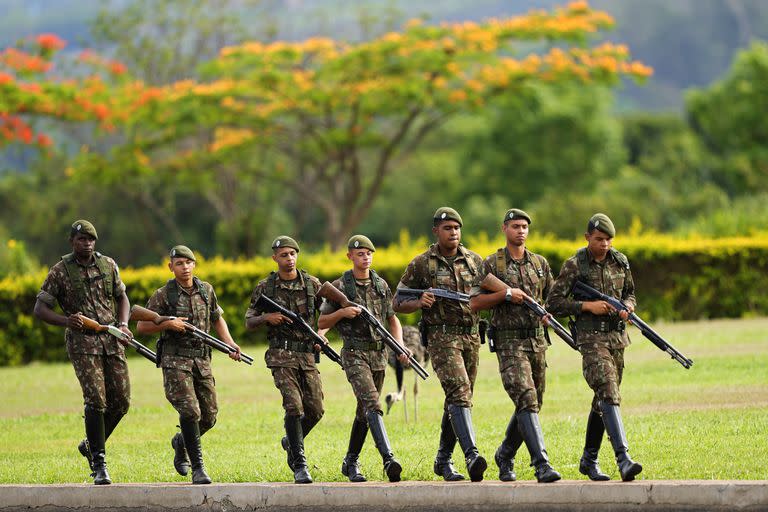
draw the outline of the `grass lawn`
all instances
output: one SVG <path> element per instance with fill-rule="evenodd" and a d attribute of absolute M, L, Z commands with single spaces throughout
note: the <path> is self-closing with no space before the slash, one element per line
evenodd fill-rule
<path fill-rule="evenodd" d="M 633 344 L 627 351 L 622 410 L 632 456 L 645 467 L 640 479 L 766 479 L 765 461 L 768 454 L 768 318 L 655 325 L 656 329 L 695 363 L 691 370 L 686 370 L 632 329 Z M 65 483 L 90 482 L 86 463 L 75 448 L 84 435 L 80 389 L 70 364 L 35 364 L 20 368 L 0 368 L 0 455 L 0 483 Z M 233 363 L 220 354 L 213 356 L 220 410 L 217 426 L 202 439 L 208 473 L 218 482 L 293 481 L 278 441 L 283 434 L 281 399 L 263 362 L 263 348 L 247 347 L 256 360 L 254 367 Z M 177 416 L 163 395 L 161 372 L 141 357 L 133 357 L 129 360 L 132 382 L 132 407 L 107 445 L 107 461 L 114 482 L 178 482 L 188 480 L 174 473 L 170 439 L 176 430 Z M 552 464 L 568 479 L 585 479 L 577 472 L 591 394 L 581 376 L 580 357 L 557 338 L 548 354 L 549 373 L 541 419 Z M 413 372 L 407 372 L 409 421 L 405 422 L 403 404 L 399 402 L 385 420 L 393 447 L 404 468 L 403 478 L 410 480 L 437 480 L 432 471 L 443 401 L 442 391 L 434 374 L 419 386 L 419 422 L 413 420 Z M 326 415 L 305 443 L 312 476 L 319 481 L 345 481 L 340 472 L 354 410 L 354 397 L 341 369 L 325 358 L 320 366 L 324 384 Z M 473 417 L 480 450 L 489 461 L 488 480 L 498 477 L 492 458 L 514 407 L 501 386 L 495 357 L 483 345 L 480 372 L 475 390 Z M 381 460 L 369 436 L 361 456 L 363 470 L 369 480 L 382 480 Z M 607 438 L 601 451 L 601 465 L 614 479 L 619 478 Z M 525 449 L 517 457 L 518 479 L 534 478 Z M 453 458 L 461 472 L 465 470 L 458 446 Z M 385 392 L 395 390 L 393 375 L 385 382 Z"/>

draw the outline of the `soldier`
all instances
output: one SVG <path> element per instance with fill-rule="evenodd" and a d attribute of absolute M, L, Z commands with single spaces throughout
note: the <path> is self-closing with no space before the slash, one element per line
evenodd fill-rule
<path fill-rule="evenodd" d="M 438 299 L 431 293 L 423 293 L 418 299 L 402 300 L 395 295 L 394 310 L 401 313 L 409 313 L 422 309 L 422 327 L 427 333 L 428 352 L 445 394 L 445 399 L 439 447 L 433 468 L 434 472 L 448 481 L 464 480 L 464 476 L 454 470 L 451 457 L 457 438 L 464 454 L 468 473 L 472 481 L 482 481 L 487 461 L 478 453 L 471 418 L 472 395 L 478 367 L 479 352 L 478 317 L 466 304 L 450 300 Z M 434 214 L 432 231 L 437 240 L 427 251 L 415 257 L 409 264 L 398 286 L 418 289 L 441 288 L 468 294 L 482 263 L 482 257 L 460 245 L 462 220 L 453 208 L 441 207 Z"/>
<path fill-rule="evenodd" d="M 322 330 L 337 326 L 344 343 L 342 351 L 342 364 L 357 399 L 357 408 L 350 435 L 349 447 L 340 471 L 352 482 L 363 482 L 367 480 L 360 470 L 358 458 L 369 428 L 377 448 L 382 456 L 385 472 L 391 482 L 400 481 L 402 467 L 394 457 L 383 421 L 383 412 L 379 399 L 383 385 L 387 360 L 384 341 L 365 320 L 359 318 L 360 308 L 352 306 L 343 308 L 337 303 L 326 300 L 321 307 L 318 325 Z M 347 256 L 354 266 L 331 284 L 343 292 L 350 301 L 363 305 L 383 324 L 388 323 L 389 331 L 402 345 L 402 327 L 392 308 L 392 295 L 388 285 L 371 267 L 375 248 L 370 239 L 362 235 L 355 235 L 349 239 Z M 408 354 L 402 354 L 398 359 L 403 364 L 407 364 Z"/>
<path fill-rule="evenodd" d="M 495 454 L 495 461 L 499 468 L 499 479 L 503 481 L 515 481 L 514 457 L 521 444 L 525 441 L 538 482 L 552 482 L 560 479 L 561 475 L 553 469 L 549 462 L 538 417 L 545 389 L 546 363 L 545 352 L 549 345 L 538 317 L 522 304 L 524 298 L 531 297 L 540 303 L 546 299 L 553 280 L 549 264 L 543 256 L 530 252 L 525 246 L 531 220 L 527 213 L 518 209 L 510 209 L 505 214 L 502 227 L 507 245 L 485 259 L 477 283 L 490 273 L 509 285 L 507 289 L 492 293 L 485 292 L 478 284 L 472 288 L 470 304 L 473 310 L 491 309 L 490 324 L 503 385 L 515 405 L 515 411 L 508 424 L 505 437 Z"/>
<path fill-rule="evenodd" d="M 315 363 L 314 354 L 320 349 L 308 335 L 291 328 L 290 319 L 279 313 L 265 313 L 257 303 L 258 299 L 263 294 L 288 309 L 302 316 L 310 325 L 314 322 L 316 307 L 316 293 L 320 287 L 319 279 L 296 268 L 299 246 L 295 240 L 287 236 L 279 236 L 272 244 L 273 253 L 272 258 L 277 263 L 278 271 L 272 273 L 255 287 L 250 305 L 245 316 L 247 329 L 252 330 L 266 325 L 269 348 L 265 355 L 266 364 L 271 371 L 276 386 L 281 393 L 285 414 L 284 423 L 286 435 L 280 442 L 287 453 L 288 466 L 294 473 L 295 483 L 312 483 L 304 451 L 304 439 L 324 415 L 321 377 Z"/>
<path fill-rule="evenodd" d="M 34 308 L 34 315 L 49 324 L 66 328 L 65 334 L 67 353 L 80 383 L 84 400 L 84 414 L 86 438 L 78 446 L 78 450 L 88 460 L 96 486 L 111 483 L 105 460 L 105 443 L 129 408 L 130 398 L 130 384 L 123 344 L 110 334 L 85 331 L 79 313 L 102 324 L 114 324 L 127 334 L 132 336 L 128 326 L 130 304 L 125 292 L 125 286 L 120 278 L 118 267 L 114 260 L 95 251 L 95 245 L 98 238 L 95 227 L 87 220 L 76 220 L 71 227 L 69 240 L 72 250 L 50 269 L 38 295 Z M 57 302 L 65 314 L 61 315 L 52 310 Z"/>
<path fill-rule="evenodd" d="M 585 236 L 587 247 L 578 250 L 576 254 L 565 262 L 549 296 L 547 307 L 552 314 L 560 316 L 570 315 L 575 317 L 575 339 L 582 357 L 583 376 L 594 393 L 591 410 L 588 418 L 584 451 L 578 470 L 592 480 L 609 480 L 608 475 L 602 473 L 598 464 L 598 454 L 604 432 L 607 432 L 613 448 L 622 480 L 631 482 L 642 470 L 642 466 L 629 458 L 625 431 L 620 414 L 620 387 L 624 366 L 624 350 L 630 343 L 625 324 L 629 314 L 624 311 L 618 312 L 606 301 L 580 301 L 570 296 L 575 281 L 579 280 L 608 295 L 619 299 L 633 312 L 635 305 L 634 284 L 627 257 L 611 247 L 615 231 L 613 223 L 605 214 L 597 213 L 589 219 Z"/>
<path fill-rule="evenodd" d="M 231 336 L 212 285 L 195 277 L 196 259 L 192 250 L 182 244 L 171 248 L 168 267 L 174 276 L 161 288 L 155 291 L 147 303 L 147 308 L 163 316 L 177 317 L 157 325 L 149 321 L 139 321 L 137 327 L 139 334 L 150 334 L 162 332 L 158 345 L 158 366 L 162 368 L 165 393 L 167 399 L 178 413 L 181 432 L 174 435 L 170 443 L 174 451 L 173 463 L 176 470 L 182 476 L 188 475 L 191 466 L 193 484 L 210 484 L 211 480 L 204 467 L 200 438 L 215 425 L 218 409 L 214 378 L 211 369 L 211 349 L 199 339 L 188 332 L 184 325 L 185 321 L 206 332 L 213 326 L 221 340 L 237 350 L 229 355 L 232 359 L 239 360 L 240 349 Z"/>

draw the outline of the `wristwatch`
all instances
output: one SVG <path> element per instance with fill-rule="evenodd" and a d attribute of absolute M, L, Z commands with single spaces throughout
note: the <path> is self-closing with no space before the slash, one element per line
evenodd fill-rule
<path fill-rule="evenodd" d="M 129 324 L 127 322 L 123 321 L 118 323 L 118 327 L 128 327 Z"/>
<path fill-rule="evenodd" d="M 505 299 L 506 302 L 512 302 L 512 292 L 511 288 L 507 288 L 506 290 Z"/>

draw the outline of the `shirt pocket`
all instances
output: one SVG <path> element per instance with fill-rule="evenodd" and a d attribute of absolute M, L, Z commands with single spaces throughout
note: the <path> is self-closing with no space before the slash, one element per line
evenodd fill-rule
<path fill-rule="evenodd" d="M 454 289 L 454 277 L 452 273 L 446 269 L 442 269 L 437 271 L 436 276 L 436 283 L 439 288 L 448 289 Z"/>

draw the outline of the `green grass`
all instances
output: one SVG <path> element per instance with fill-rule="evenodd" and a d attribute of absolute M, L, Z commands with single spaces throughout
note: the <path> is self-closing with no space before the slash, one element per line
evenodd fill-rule
<path fill-rule="evenodd" d="M 696 364 L 687 371 L 632 329 L 633 345 L 627 350 L 622 409 L 632 456 L 644 465 L 643 479 L 765 479 L 762 462 L 768 455 L 768 319 L 659 324 L 655 328 Z M 80 389 L 69 364 L 35 364 L 24 368 L 0 368 L 0 449 L 5 463 L 0 464 L 0 483 L 48 483 L 89 482 L 87 466 L 75 447 L 83 435 Z M 280 397 L 263 362 L 262 348 L 248 347 L 256 362 L 254 367 L 233 363 L 217 354 L 214 363 L 220 409 L 217 426 L 203 438 L 206 465 L 213 479 L 219 482 L 291 481 L 278 441 L 282 435 L 282 412 Z M 131 358 L 132 407 L 107 446 L 110 473 L 116 482 L 186 482 L 174 472 L 169 441 L 176 429 L 176 414 L 163 396 L 161 372 L 140 358 Z M 582 379 L 579 356 L 557 339 L 549 352 L 548 382 L 541 419 L 551 461 L 566 479 L 584 479 L 577 471 L 591 393 Z M 436 448 L 443 396 L 435 376 L 420 385 L 418 422 L 413 421 L 413 373 L 406 373 L 410 421 L 406 424 L 400 402 L 385 419 L 394 450 L 404 467 L 405 480 L 436 480 L 430 469 Z M 325 359 L 320 367 L 324 382 L 326 415 L 307 441 L 306 449 L 313 476 L 319 481 L 341 481 L 340 464 L 345 453 L 354 407 L 353 394 L 340 369 Z M 476 385 L 473 414 L 480 450 L 491 460 L 513 408 L 500 383 L 495 357 L 483 346 L 480 376 Z M 382 480 L 381 461 L 369 437 L 361 457 L 365 475 L 371 480 Z M 601 452 L 601 465 L 614 479 L 618 476 L 607 439 Z M 520 479 L 534 478 L 524 448 L 518 458 L 517 472 Z M 496 479 L 496 466 L 491 462 L 487 477 Z M 387 378 L 385 392 L 394 389 L 394 378 Z M 463 472 L 463 463 L 457 447 L 454 458 Z"/>

